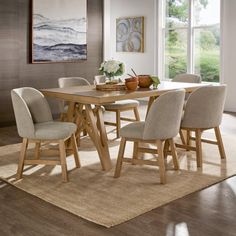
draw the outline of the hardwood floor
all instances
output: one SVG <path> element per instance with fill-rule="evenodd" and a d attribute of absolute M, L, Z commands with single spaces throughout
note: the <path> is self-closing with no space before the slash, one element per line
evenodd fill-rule
<path fill-rule="evenodd" d="M 38 236 L 59 235 L 67 235 L 104 236 L 108 235 L 121 236 L 125 235 L 130 236 L 163 236 L 183 236 L 188 235 L 195 236 L 231 236 L 236 235 L 236 176 L 235 176 L 201 191 L 192 194 L 146 213 L 138 217 L 127 222 L 108 229 L 85 220 L 65 211 L 46 202 L 0 180 L 0 235 L 6 236 L 11 235 Z M 19 142 L 21 141 L 16 135 L 16 127 L 0 128 L 0 146 Z M 224 114 L 222 125 L 222 134 L 236 135 L 236 114 Z"/>

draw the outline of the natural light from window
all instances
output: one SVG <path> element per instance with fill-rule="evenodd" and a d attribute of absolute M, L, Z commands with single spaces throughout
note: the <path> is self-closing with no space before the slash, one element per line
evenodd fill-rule
<path fill-rule="evenodd" d="M 203 81 L 215 82 L 219 82 L 220 66 L 220 0 L 163 0 L 163 12 L 164 14 L 163 35 L 165 35 L 163 55 L 164 78 L 174 78 L 177 74 L 188 73 L 200 74 Z"/>

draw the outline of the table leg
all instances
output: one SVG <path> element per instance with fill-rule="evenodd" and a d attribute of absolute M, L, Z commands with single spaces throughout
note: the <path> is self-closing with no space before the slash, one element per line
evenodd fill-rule
<path fill-rule="evenodd" d="M 155 101 L 156 97 L 152 96 L 153 97 L 149 97 L 148 105 L 145 118 L 146 119 L 151 106 L 154 101 Z"/>
<path fill-rule="evenodd" d="M 88 133 L 95 145 L 97 149 L 102 167 L 103 170 L 110 170 L 112 167 L 109 150 L 108 145 L 107 136 L 104 123 L 102 109 L 99 107 L 97 107 L 97 123 L 99 124 L 96 124 L 96 118 L 90 104 L 86 104 L 85 107 L 87 119 L 86 129 Z"/>
<path fill-rule="evenodd" d="M 67 121 L 70 122 L 74 122 L 74 118 L 75 106 L 75 102 L 69 102 L 69 104 L 67 114 Z"/>

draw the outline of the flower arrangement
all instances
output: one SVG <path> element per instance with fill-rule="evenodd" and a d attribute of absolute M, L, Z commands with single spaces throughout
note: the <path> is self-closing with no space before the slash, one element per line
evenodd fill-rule
<path fill-rule="evenodd" d="M 101 67 L 100 65 L 99 71 L 103 72 L 106 76 L 107 77 L 111 80 L 112 80 L 112 78 L 116 76 L 120 76 L 123 75 L 125 68 L 124 69 L 124 64 L 122 62 L 114 60 L 108 60 L 103 62 L 102 61 Z"/>

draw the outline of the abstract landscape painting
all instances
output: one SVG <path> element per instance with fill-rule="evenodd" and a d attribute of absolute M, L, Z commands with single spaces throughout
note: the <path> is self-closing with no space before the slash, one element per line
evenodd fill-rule
<path fill-rule="evenodd" d="M 116 51 L 119 52 L 143 52 L 144 50 L 144 17 L 130 17 L 126 18 L 120 18 L 116 20 Z"/>
<path fill-rule="evenodd" d="M 60 62 L 70 62 L 87 59 L 87 42 L 86 38 L 87 24 L 87 0 L 32 0 L 32 50 L 32 62 L 35 63 Z"/>

